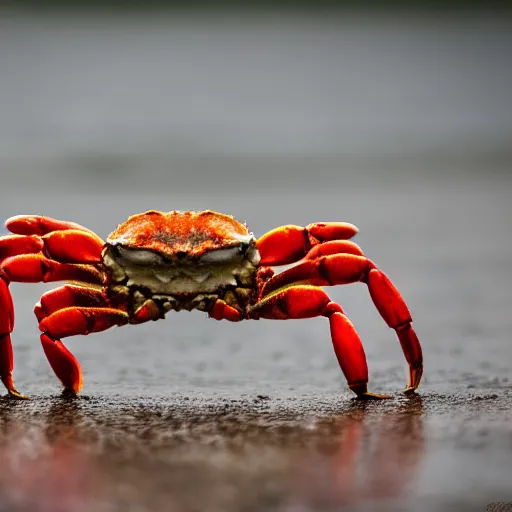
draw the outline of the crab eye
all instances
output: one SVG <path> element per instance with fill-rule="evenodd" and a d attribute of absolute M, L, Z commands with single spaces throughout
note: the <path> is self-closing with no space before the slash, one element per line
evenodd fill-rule
<path fill-rule="evenodd" d="M 242 242 L 239 247 L 240 252 L 245 256 L 251 244 L 249 243 L 251 242 Z"/>
<path fill-rule="evenodd" d="M 237 247 L 230 248 L 211 251 L 206 254 L 199 259 L 203 263 L 225 263 L 234 260 L 238 256 L 240 256 L 241 248 L 237 246 Z"/>
<path fill-rule="evenodd" d="M 122 247 L 118 247 L 119 253 L 122 259 L 129 261 L 134 264 L 145 265 L 158 265 L 163 263 L 162 258 L 157 254 L 151 251 L 144 250 L 128 249 Z"/>

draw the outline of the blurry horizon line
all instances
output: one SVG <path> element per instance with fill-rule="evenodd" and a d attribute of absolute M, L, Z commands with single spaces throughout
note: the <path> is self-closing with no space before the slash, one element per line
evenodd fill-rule
<path fill-rule="evenodd" d="M 68 159 L 61 155 L 54 160 L 0 162 L 4 190 L 25 189 L 27 183 L 38 190 L 53 189 L 57 182 L 62 191 L 78 189 L 85 193 L 120 192 L 154 193 L 168 186 L 176 191 L 195 190 L 198 194 L 249 188 L 254 190 L 280 193 L 284 190 L 308 189 L 327 190 L 339 187 L 342 191 L 344 184 L 355 186 L 371 183 L 380 187 L 395 187 L 412 179 L 415 184 L 427 183 L 440 178 L 445 185 L 454 184 L 463 185 L 464 180 L 469 178 L 508 188 L 512 174 L 512 153 L 505 158 L 497 157 L 492 159 L 484 155 L 478 158 L 468 154 L 465 159 L 451 160 L 417 158 L 404 155 L 386 158 L 375 158 L 370 162 L 366 159 L 341 158 L 335 155 L 292 157 L 284 155 L 164 155 L 160 154 L 133 155 L 96 152 Z"/>

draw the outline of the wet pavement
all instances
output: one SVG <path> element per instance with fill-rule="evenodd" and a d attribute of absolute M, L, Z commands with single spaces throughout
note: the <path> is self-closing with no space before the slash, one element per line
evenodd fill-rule
<path fill-rule="evenodd" d="M 23 511 L 142 511 L 230 511 L 445 510 L 484 510 L 486 503 L 510 499 L 510 392 L 444 396 L 433 393 L 381 403 L 361 403 L 344 396 L 337 398 L 326 396 L 280 399 L 259 395 L 238 398 L 194 399 L 181 395 L 166 399 L 144 398 L 127 400 L 117 395 L 107 398 L 82 397 L 79 401 L 70 402 L 46 396 L 35 397 L 30 404 L 3 401 L 1 405 L 2 431 L 1 453 L 5 468 L 0 479 L 2 510 Z"/>

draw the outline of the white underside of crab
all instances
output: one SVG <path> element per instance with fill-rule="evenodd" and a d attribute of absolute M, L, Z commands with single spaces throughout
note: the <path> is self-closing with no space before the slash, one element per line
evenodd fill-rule
<path fill-rule="evenodd" d="M 178 262 L 169 262 L 153 251 L 141 249 L 130 249 L 117 245 L 117 251 L 107 250 L 104 254 L 104 263 L 110 270 L 114 281 L 121 282 L 126 280 L 127 287 L 138 286 L 145 287 L 155 294 L 171 295 L 180 294 L 213 293 L 224 286 L 251 286 L 260 258 L 258 251 L 254 246 L 250 246 L 244 256 L 241 251 L 240 246 L 231 247 L 207 252 L 201 257 L 192 261 L 186 259 Z"/>

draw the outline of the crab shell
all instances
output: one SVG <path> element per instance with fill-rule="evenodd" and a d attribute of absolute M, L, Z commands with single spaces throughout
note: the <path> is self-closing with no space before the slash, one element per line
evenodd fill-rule
<path fill-rule="evenodd" d="M 246 227 L 230 216 L 207 210 L 199 212 L 191 211 L 172 211 L 167 213 L 151 211 L 132 216 L 109 236 L 103 254 L 103 261 L 110 273 L 113 286 L 123 284 L 132 292 L 141 289 L 154 295 L 191 295 L 203 293 L 216 294 L 227 287 L 242 287 L 253 288 L 256 271 L 261 259 L 255 245 L 256 240 Z"/>

